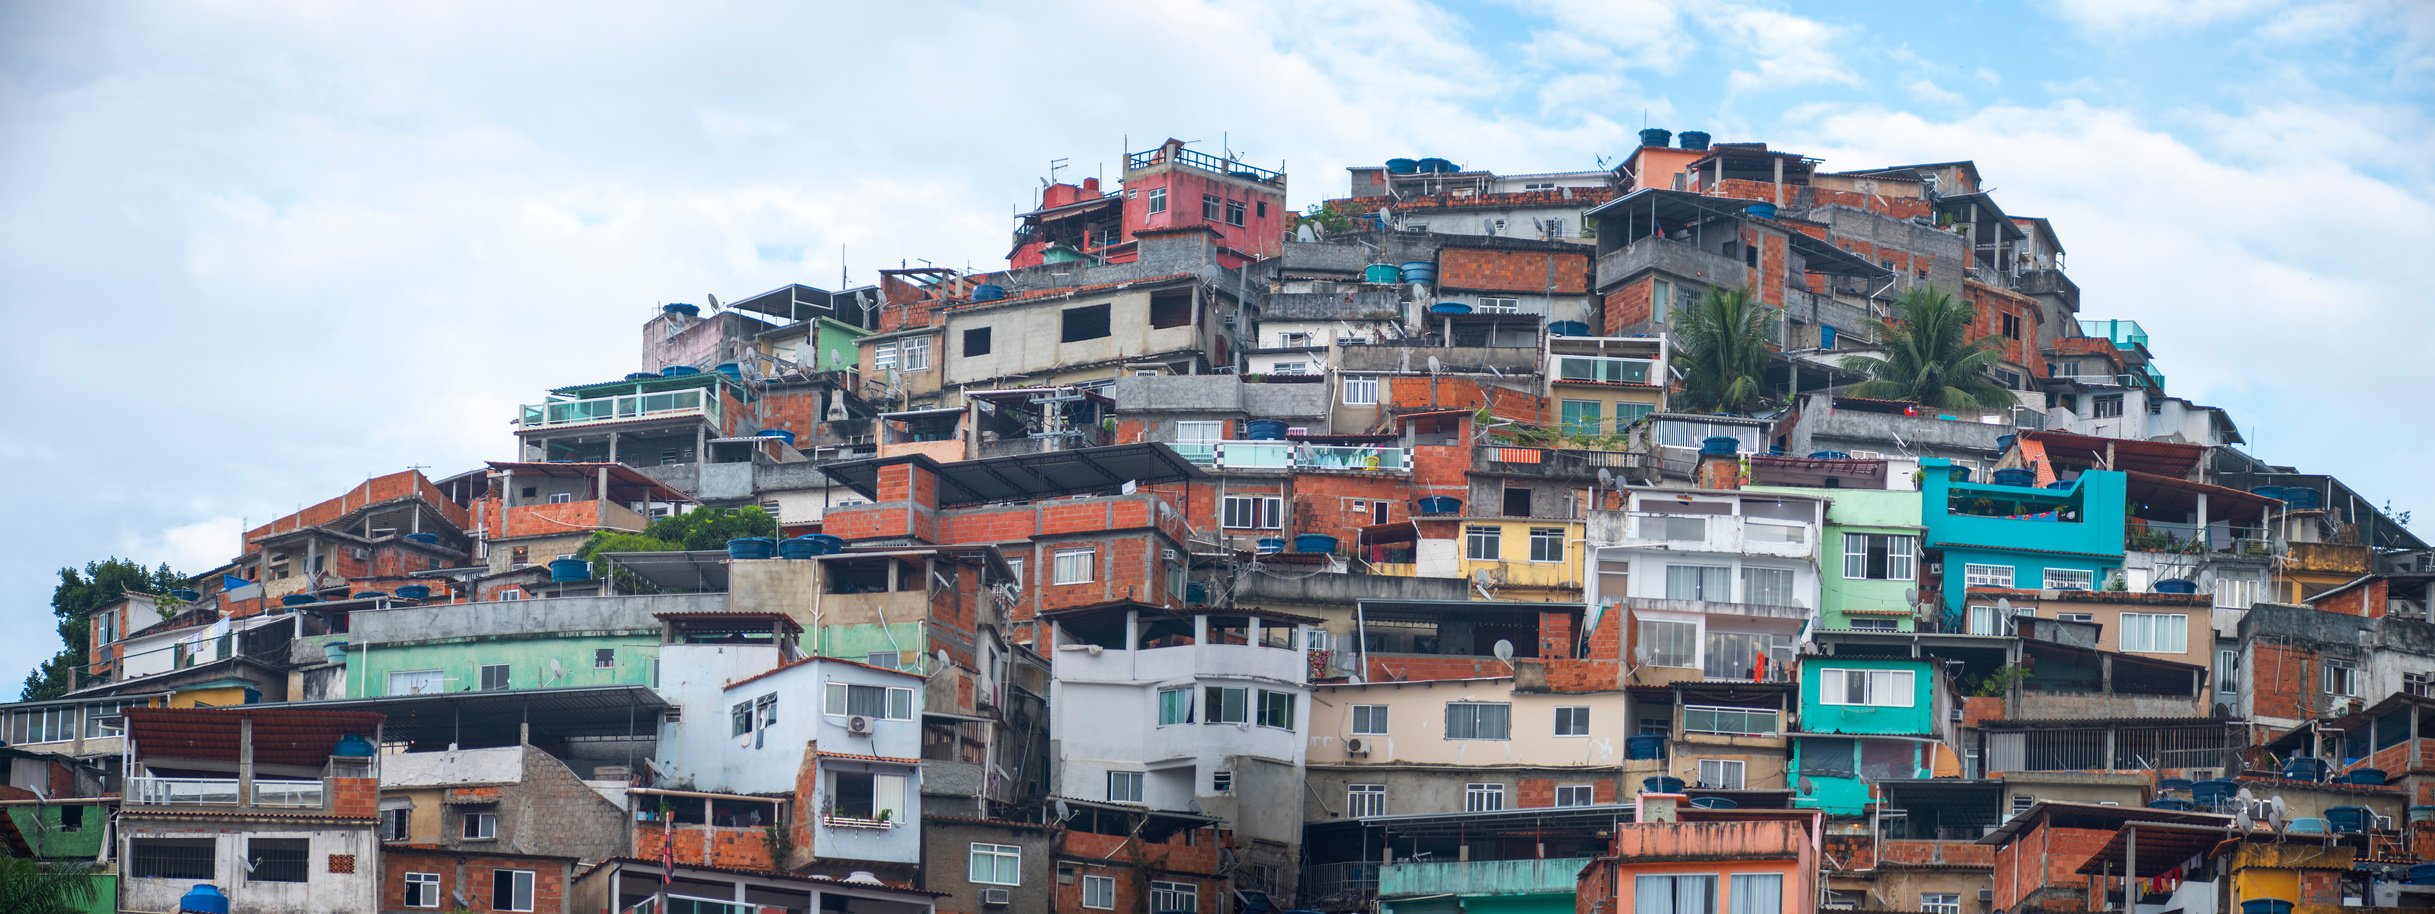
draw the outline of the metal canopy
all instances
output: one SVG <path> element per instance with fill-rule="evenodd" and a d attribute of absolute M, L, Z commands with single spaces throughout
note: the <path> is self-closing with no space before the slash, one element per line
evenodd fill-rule
<path fill-rule="evenodd" d="M 548 689 L 462 692 L 331 700 L 247 707 L 376 712 L 387 715 L 382 734 L 386 740 L 426 745 L 457 743 L 470 747 L 516 744 L 521 727 L 529 723 L 533 740 L 539 744 L 574 737 L 617 737 L 656 738 L 659 721 L 668 703 L 646 686 L 602 686 Z"/>
<path fill-rule="evenodd" d="M 1140 443 L 941 463 L 921 454 L 837 462 L 823 467 L 830 477 L 865 497 L 877 500 L 879 475 L 883 467 L 911 462 L 932 472 L 939 478 L 937 507 L 947 508 L 1114 492 L 1126 483 L 1145 485 L 1208 479 L 1207 475 L 1163 443 Z"/>
<path fill-rule="evenodd" d="M 623 570 L 650 584 L 660 593 L 724 593 L 729 589 L 728 556 L 724 550 L 702 551 L 636 552 L 601 553 L 612 573 L 604 578 L 617 581 L 614 570 Z"/>

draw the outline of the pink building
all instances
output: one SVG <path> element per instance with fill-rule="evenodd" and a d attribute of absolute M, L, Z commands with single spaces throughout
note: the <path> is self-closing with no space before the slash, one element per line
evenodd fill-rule
<path fill-rule="evenodd" d="M 1817 909 L 1822 814 L 1813 810 L 1758 809 L 1732 810 L 1694 808 L 1679 794 L 1641 794 L 1635 823 L 1618 827 L 1608 855 L 1593 860 L 1581 873 L 1576 914 L 1618 914 L 1656 911 L 1671 914 L 1785 914 Z"/>

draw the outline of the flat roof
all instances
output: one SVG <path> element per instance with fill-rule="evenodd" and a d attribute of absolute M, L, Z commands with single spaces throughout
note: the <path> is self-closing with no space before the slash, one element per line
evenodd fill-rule
<path fill-rule="evenodd" d="M 512 745 L 521 725 L 529 724 L 536 741 L 573 737 L 633 736 L 637 738 L 656 738 L 661 713 L 670 705 L 647 686 L 591 686 L 566 688 L 435 693 L 247 706 L 262 709 L 280 708 L 374 712 L 372 716 L 386 715 L 384 739 L 441 745 L 480 733 L 502 734 Z"/>
<path fill-rule="evenodd" d="M 335 707 L 324 701 L 308 707 L 256 705 L 228 708 L 125 708 L 126 735 L 140 760 L 155 758 L 236 762 L 240 760 L 243 722 L 251 721 L 251 743 L 255 761 L 266 764 L 317 767 L 326 763 L 339 740 L 349 734 L 373 735 L 382 727 L 384 716 L 379 712 Z"/>
<path fill-rule="evenodd" d="M 699 551 L 635 552 L 600 553 L 611 569 L 622 569 L 658 588 L 663 593 L 674 592 L 713 593 L 726 591 L 729 586 L 728 554 L 723 550 Z"/>
<path fill-rule="evenodd" d="M 1139 443 L 942 463 L 919 454 L 836 462 L 823 467 L 828 476 L 867 498 L 878 499 L 877 481 L 881 468 L 909 462 L 933 472 L 939 480 L 938 507 L 961 507 L 1091 494 L 1109 494 L 1127 482 L 1144 485 L 1209 479 L 1208 475 L 1163 443 Z"/>

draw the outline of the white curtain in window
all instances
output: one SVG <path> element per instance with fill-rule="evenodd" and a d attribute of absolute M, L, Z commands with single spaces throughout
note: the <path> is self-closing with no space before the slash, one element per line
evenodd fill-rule
<path fill-rule="evenodd" d="M 1667 599 L 1696 600 L 1731 602 L 1731 569 L 1725 566 L 1669 565 L 1666 569 Z"/>
<path fill-rule="evenodd" d="M 1740 874 L 1731 877 L 1728 914 L 1782 914 L 1782 876 L 1778 874 Z"/>

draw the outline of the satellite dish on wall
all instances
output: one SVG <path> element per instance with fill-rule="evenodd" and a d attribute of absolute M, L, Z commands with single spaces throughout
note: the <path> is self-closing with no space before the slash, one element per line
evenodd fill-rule
<path fill-rule="evenodd" d="M 1054 803 L 1054 810 L 1057 817 L 1060 822 L 1068 820 L 1072 817 L 1072 811 L 1068 803 L 1062 798 L 1057 798 Z"/>
<path fill-rule="evenodd" d="M 1510 663 L 1514 656 L 1515 650 L 1511 641 L 1500 639 L 1493 645 L 1492 654 L 1500 661 Z"/>

